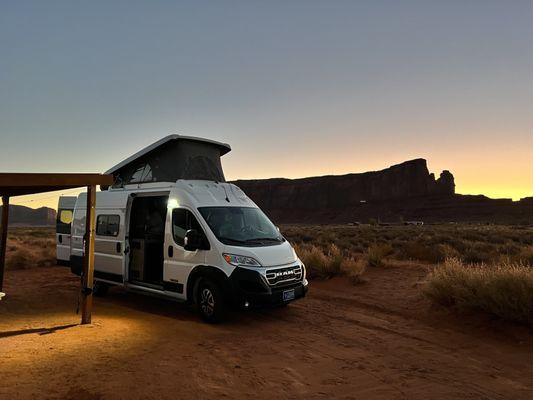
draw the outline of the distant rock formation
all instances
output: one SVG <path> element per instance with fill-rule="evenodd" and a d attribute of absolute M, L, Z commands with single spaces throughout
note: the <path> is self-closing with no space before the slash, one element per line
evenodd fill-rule
<path fill-rule="evenodd" d="M 380 221 L 421 220 L 429 222 L 464 221 L 489 222 L 520 222 L 533 223 L 533 201 L 527 199 L 517 202 L 507 199 L 494 200 L 483 196 L 467 196 L 455 194 L 455 183 L 453 174 L 447 170 L 443 171 L 438 179 L 428 170 L 426 159 L 415 159 L 378 171 L 337 176 L 326 176 L 297 179 L 285 179 L 281 178 L 257 180 L 240 180 L 233 182 L 242 189 L 277 223 L 342 223 L 359 221 L 364 222 L 372 218 Z"/>
<path fill-rule="evenodd" d="M 56 211 L 52 209 L 45 207 L 34 209 L 27 207 L 16 205 L 9 205 L 9 225 L 40 226 L 55 225 Z M 0 205 L 0 210 L 3 208 Z"/>
<path fill-rule="evenodd" d="M 439 179 L 436 180 L 436 189 L 434 192 L 442 195 L 451 194 L 455 193 L 455 183 L 453 174 L 449 170 L 444 170 L 440 175 Z"/>
<path fill-rule="evenodd" d="M 446 194 L 451 195 L 455 193 L 455 187 L 453 175 L 448 171 L 443 172 L 437 181 L 434 175 L 429 173 L 426 160 L 422 159 L 414 159 L 381 171 L 370 172 L 337 176 L 326 176 L 297 179 L 292 180 L 279 178 L 260 180 L 239 180 L 234 183 L 266 208 L 276 208 L 296 205 L 300 207 L 311 208 L 334 206 L 339 207 L 347 207 L 374 200 L 387 200 L 435 194 Z"/>

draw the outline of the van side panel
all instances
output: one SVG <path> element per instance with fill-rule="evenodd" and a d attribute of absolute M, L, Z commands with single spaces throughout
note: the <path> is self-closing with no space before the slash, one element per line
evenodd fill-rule
<path fill-rule="evenodd" d="M 61 215 L 65 215 L 67 213 L 71 212 L 72 214 L 73 210 L 61 209 L 58 212 L 56 227 L 56 257 L 58 264 L 68 264 L 70 259 L 71 233 L 71 224 L 66 224 L 60 221 Z"/>
<path fill-rule="evenodd" d="M 122 192 L 97 192 L 96 201 L 96 220 L 97 224 L 95 238 L 95 278 L 123 284 L 125 264 L 125 239 L 127 235 L 126 210 L 129 194 Z M 71 250 L 70 255 L 71 271 L 76 274 L 81 274 L 83 263 L 86 214 L 86 193 L 82 193 L 78 198 L 74 212 L 71 235 Z M 114 223 L 118 217 L 118 224 Z"/>
<path fill-rule="evenodd" d="M 120 283 L 123 283 L 124 279 L 125 256 L 124 252 L 125 248 L 125 210 L 117 209 L 97 209 L 96 216 L 97 226 L 95 240 L 95 277 Z"/>
<path fill-rule="evenodd" d="M 73 213 L 76 201 L 76 197 L 70 196 L 60 196 L 58 204 L 58 208 L 56 220 L 56 257 L 58 264 L 68 265 L 70 259 L 71 229 Z"/>

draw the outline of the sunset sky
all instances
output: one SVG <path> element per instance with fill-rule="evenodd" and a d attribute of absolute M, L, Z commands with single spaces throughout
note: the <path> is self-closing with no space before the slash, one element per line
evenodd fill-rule
<path fill-rule="evenodd" d="M 518 198 L 533 195 L 533 2 L 519 1 L 211 1 L 92 1 L 8 1 L 0 5 L 0 172 L 102 172 L 139 149 L 171 133 L 206 137 L 230 143 L 234 150 L 222 159 L 227 178 L 300 177 L 381 169 L 412 158 L 427 158 L 431 172 L 453 171 L 459 193 Z M 54 193 L 16 199 L 12 202 L 33 207 L 57 205 Z"/>

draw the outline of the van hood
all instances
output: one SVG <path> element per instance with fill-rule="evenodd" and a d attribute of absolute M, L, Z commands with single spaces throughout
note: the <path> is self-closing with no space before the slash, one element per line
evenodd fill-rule
<path fill-rule="evenodd" d="M 278 245 L 258 247 L 250 247 L 230 246 L 226 245 L 224 249 L 226 253 L 251 257 L 255 259 L 264 267 L 270 267 L 283 265 L 292 263 L 298 260 L 295 252 L 289 242 L 286 241 Z"/>

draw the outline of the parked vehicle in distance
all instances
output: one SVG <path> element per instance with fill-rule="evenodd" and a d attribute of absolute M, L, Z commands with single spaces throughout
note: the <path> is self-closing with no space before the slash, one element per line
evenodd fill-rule
<path fill-rule="evenodd" d="M 71 242 L 71 226 L 75 204 L 77 200 L 77 196 L 62 196 L 59 200 L 56 221 L 56 257 L 58 265 L 69 265 L 70 260 Z"/>
<path fill-rule="evenodd" d="M 287 304 L 306 295 L 308 288 L 305 267 L 291 246 L 277 228 L 246 194 L 236 186 L 226 182 L 221 168 L 220 157 L 230 151 L 229 145 L 204 139 L 172 135 L 148 147 L 107 172 L 115 176 L 115 184 L 96 193 L 95 280 L 94 295 L 103 295 L 111 285 L 120 285 L 127 289 L 166 297 L 195 304 L 203 318 L 209 322 L 221 321 L 229 306 L 248 307 Z M 74 210 L 70 256 L 71 270 L 77 274 L 81 274 L 84 248 L 86 197 L 85 192 L 78 197 Z"/>

